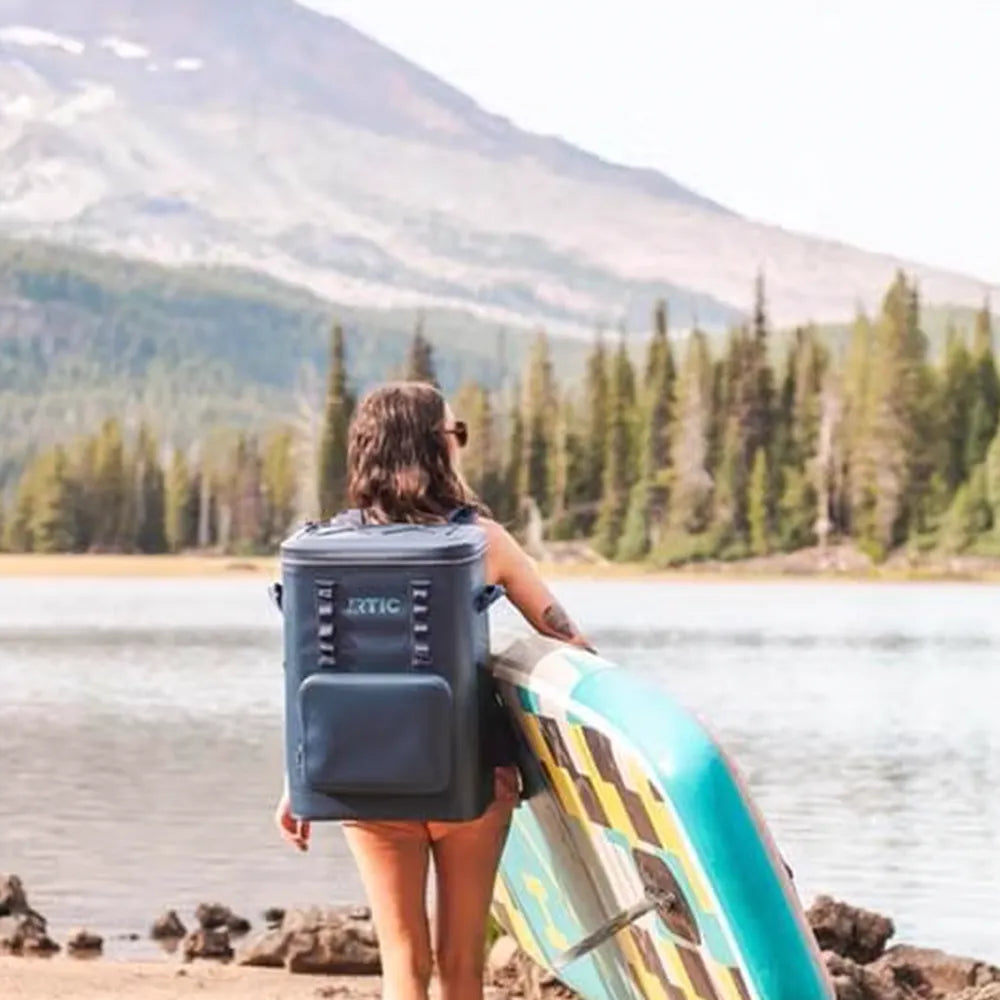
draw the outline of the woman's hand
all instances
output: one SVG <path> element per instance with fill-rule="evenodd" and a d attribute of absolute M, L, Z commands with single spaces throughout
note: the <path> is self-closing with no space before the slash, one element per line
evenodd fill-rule
<path fill-rule="evenodd" d="M 287 789 L 282 795 L 276 810 L 275 821 L 283 838 L 290 844 L 302 851 L 308 850 L 310 834 L 310 821 L 297 820 L 291 813 L 289 796 Z"/>

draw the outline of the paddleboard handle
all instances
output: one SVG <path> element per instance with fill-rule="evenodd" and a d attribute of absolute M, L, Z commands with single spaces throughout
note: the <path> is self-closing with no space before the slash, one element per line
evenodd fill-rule
<path fill-rule="evenodd" d="M 620 932 L 655 910 L 673 910 L 678 906 L 679 900 L 673 892 L 660 891 L 648 888 L 643 899 L 610 919 L 594 931 L 583 938 L 577 943 L 556 956 L 553 962 L 553 971 L 558 972 L 601 946 Z"/>

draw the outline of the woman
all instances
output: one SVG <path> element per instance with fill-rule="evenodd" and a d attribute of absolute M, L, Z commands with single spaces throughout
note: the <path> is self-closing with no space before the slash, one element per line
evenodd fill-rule
<path fill-rule="evenodd" d="M 386 1000 L 426 1000 L 432 971 L 436 964 L 443 1000 L 481 1000 L 488 914 L 494 880 L 518 792 L 518 774 L 509 757 L 499 753 L 494 756 L 496 797 L 484 815 L 470 822 L 347 822 L 342 825 L 370 901 L 381 950 Z M 435 387 L 420 383 L 392 383 L 376 389 L 361 402 L 351 425 L 348 453 L 348 499 L 368 523 L 431 523 L 444 521 L 459 508 L 472 507 L 487 538 L 486 571 L 488 582 L 504 586 L 510 600 L 539 632 L 582 646 L 588 645 L 540 577 L 533 564 L 509 533 L 492 518 L 464 481 L 460 469 L 460 452 L 467 442 L 468 432 Z M 310 827 L 291 816 L 287 792 L 279 803 L 276 819 L 284 838 L 303 851 L 308 847 Z M 432 950 L 425 900 L 430 857 L 434 860 L 437 896 L 436 943 Z"/>

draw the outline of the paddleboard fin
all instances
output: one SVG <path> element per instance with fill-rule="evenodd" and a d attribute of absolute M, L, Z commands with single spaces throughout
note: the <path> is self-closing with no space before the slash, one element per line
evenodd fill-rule
<path fill-rule="evenodd" d="M 553 962 L 553 969 L 557 972 L 595 950 L 623 930 L 654 910 L 673 911 L 680 902 L 674 893 L 648 890 L 644 899 L 616 915 L 572 946 L 556 956 Z"/>

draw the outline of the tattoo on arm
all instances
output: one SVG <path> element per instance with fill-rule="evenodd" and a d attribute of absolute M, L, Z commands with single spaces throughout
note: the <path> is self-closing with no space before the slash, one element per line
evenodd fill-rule
<path fill-rule="evenodd" d="M 544 624 L 551 634 L 562 639 L 570 640 L 578 636 L 578 631 L 563 608 L 559 604 L 555 603 L 546 608 L 542 616 Z"/>

